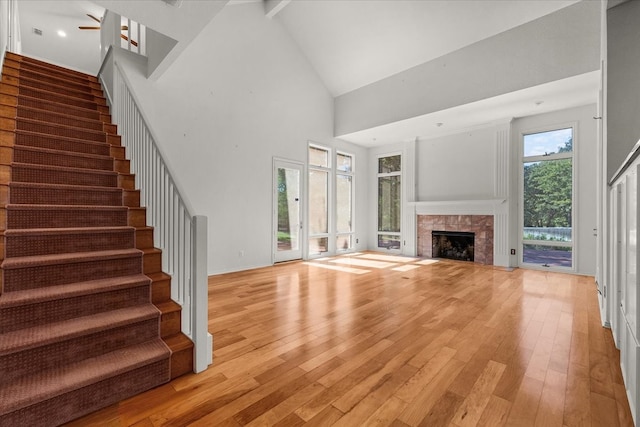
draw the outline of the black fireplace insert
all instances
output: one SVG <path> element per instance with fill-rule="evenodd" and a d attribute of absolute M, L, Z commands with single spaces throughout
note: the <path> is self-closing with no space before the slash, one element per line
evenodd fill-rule
<path fill-rule="evenodd" d="M 432 258 L 444 258 L 456 260 L 470 261 L 474 261 L 474 241 L 475 233 L 471 232 L 447 231 L 433 231 L 432 232 Z"/>

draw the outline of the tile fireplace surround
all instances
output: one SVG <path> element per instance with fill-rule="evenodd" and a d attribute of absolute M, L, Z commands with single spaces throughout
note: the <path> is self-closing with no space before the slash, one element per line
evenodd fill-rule
<path fill-rule="evenodd" d="M 474 262 L 487 265 L 493 265 L 494 245 L 493 246 L 494 224 L 494 219 L 493 215 L 417 215 L 417 242 L 418 256 L 432 258 L 432 231 L 456 231 L 471 232 L 475 233 L 474 244 Z"/>

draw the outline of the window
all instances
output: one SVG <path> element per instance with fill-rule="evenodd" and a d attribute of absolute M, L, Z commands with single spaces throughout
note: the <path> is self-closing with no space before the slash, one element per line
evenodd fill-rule
<path fill-rule="evenodd" d="M 310 145 L 308 154 L 309 160 L 309 231 L 308 246 L 309 256 L 316 256 L 328 252 L 347 251 L 353 249 L 355 229 L 353 223 L 354 201 L 354 155 L 336 151 L 334 159 L 331 149 L 315 145 Z"/>
<path fill-rule="evenodd" d="M 329 205 L 330 201 L 329 176 L 331 171 L 330 166 L 330 149 L 311 145 L 309 148 L 309 238 L 308 243 L 310 256 L 314 255 L 318 255 L 328 251 L 329 233 Z"/>
<path fill-rule="evenodd" d="M 336 251 L 345 251 L 353 248 L 353 179 L 353 156 L 345 153 L 337 153 L 336 158 Z"/>
<path fill-rule="evenodd" d="M 573 127 L 523 135 L 523 185 L 522 190 L 523 208 L 522 217 L 523 221 L 522 236 L 522 263 L 546 267 L 573 268 L 573 229 Z"/>
<path fill-rule="evenodd" d="M 400 250 L 401 230 L 401 155 L 393 155 L 378 158 L 378 228 L 377 239 L 379 248 L 383 248 L 396 250 Z"/>

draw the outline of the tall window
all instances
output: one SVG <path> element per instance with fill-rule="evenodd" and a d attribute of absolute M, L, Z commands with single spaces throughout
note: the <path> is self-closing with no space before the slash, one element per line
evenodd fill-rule
<path fill-rule="evenodd" d="M 378 230 L 377 239 L 379 248 L 383 248 L 396 250 L 400 250 L 401 230 L 401 155 L 393 155 L 378 158 Z"/>
<path fill-rule="evenodd" d="M 336 156 L 336 251 L 345 251 L 353 248 L 353 182 L 354 160 L 352 155 L 338 152 Z"/>
<path fill-rule="evenodd" d="M 309 251 L 309 255 L 317 255 L 328 251 L 329 233 L 329 206 L 330 200 L 329 177 L 331 170 L 331 158 L 329 149 L 311 145 L 308 152 L 309 160 L 309 238 L 308 243 Z"/>
<path fill-rule="evenodd" d="M 572 231 L 573 199 L 573 128 L 564 128 L 555 130 L 523 135 L 523 196 L 522 263 L 548 267 L 573 268 L 573 235 Z"/>

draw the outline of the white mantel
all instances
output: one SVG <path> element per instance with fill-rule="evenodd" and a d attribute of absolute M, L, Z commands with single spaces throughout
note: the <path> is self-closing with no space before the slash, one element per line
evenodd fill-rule
<path fill-rule="evenodd" d="M 501 212 L 506 212 L 507 203 L 506 199 L 482 199 L 478 200 L 449 200 L 421 201 L 408 203 L 409 206 L 414 208 L 415 215 L 494 215 Z"/>

